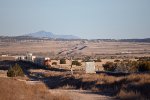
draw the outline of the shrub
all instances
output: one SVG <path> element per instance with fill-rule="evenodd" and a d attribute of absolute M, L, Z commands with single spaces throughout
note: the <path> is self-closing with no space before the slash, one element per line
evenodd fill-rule
<path fill-rule="evenodd" d="M 107 63 L 103 64 L 104 70 L 109 71 L 115 71 L 116 67 L 116 63 L 110 62 L 105 62 Z"/>
<path fill-rule="evenodd" d="M 119 62 L 121 61 L 117 59 L 115 60 L 113 61 L 115 62 Z"/>
<path fill-rule="evenodd" d="M 22 68 L 17 64 L 15 64 L 15 65 L 9 68 L 7 74 L 8 77 L 13 77 L 20 76 L 24 76 L 24 74 Z"/>
<path fill-rule="evenodd" d="M 102 62 L 101 59 L 97 58 L 99 59 L 95 60 L 95 62 Z"/>
<path fill-rule="evenodd" d="M 91 57 L 90 56 L 86 56 L 83 60 L 82 62 L 89 62 Z"/>
<path fill-rule="evenodd" d="M 115 63 L 117 64 L 116 71 L 119 72 L 137 72 L 138 70 L 138 62 L 136 61 L 122 61 Z"/>
<path fill-rule="evenodd" d="M 124 60 L 126 61 L 121 61 L 113 63 L 114 62 L 105 62 L 107 63 L 103 64 L 104 70 L 109 71 L 124 72 L 130 72 L 131 73 L 136 72 L 140 71 L 138 72 L 143 72 L 150 71 L 150 61 L 145 60 L 143 61 L 138 61 Z"/>
<path fill-rule="evenodd" d="M 150 61 L 150 57 L 141 57 L 140 56 L 139 61 Z"/>
<path fill-rule="evenodd" d="M 129 62 L 131 60 L 127 59 L 124 59 L 123 62 Z"/>
<path fill-rule="evenodd" d="M 52 62 L 52 65 L 57 65 L 57 62 Z"/>
<path fill-rule="evenodd" d="M 66 64 L 66 60 L 64 59 L 60 59 L 60 64 Z"/>
<path fill-rule="evenodd" d="M 138 71 L 142 72 L 146 71 L 150 71 L 150 61 L 141 61 L 140 63 L 139 61 L 138 70 Z"/>
<path fill-rule="evenodd" d="M 81 62 L 76 61 L 72 61 L 72 65 L 81 66 L 82 65 Z"/>

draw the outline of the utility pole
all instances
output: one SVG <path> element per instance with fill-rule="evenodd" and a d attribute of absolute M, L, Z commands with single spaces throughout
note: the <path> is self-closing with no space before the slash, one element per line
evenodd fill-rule
<path fill-rule="evenodd" d="M 71 75 L 73 75 L 73 71 L 72 64 L 72 56 L 70 60 L 71 60 L 71 68 L 70 66 Z"/>

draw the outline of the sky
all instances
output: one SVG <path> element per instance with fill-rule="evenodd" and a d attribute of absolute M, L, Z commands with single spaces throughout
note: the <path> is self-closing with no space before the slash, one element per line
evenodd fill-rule
<path fill-rule="evenodd" d="M 126 38 L 124 39 L 131 38 L 150 38 L 150 0 L 0 0 L 0 35 L 7 36 L 16 36 L 39 31 L 43 30 L 57 34 L 75 35 L 82 38 L 93 39 L 117 39 Z"/>

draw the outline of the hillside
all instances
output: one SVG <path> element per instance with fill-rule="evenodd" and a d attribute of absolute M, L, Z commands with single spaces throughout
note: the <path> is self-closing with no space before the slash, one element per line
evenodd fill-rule
<path fill-rule="evenodd" d="M 79 39 L 79 37 L 72 35 L 57 35 L 51 32 L 42 31 L 38 31 L 38 32 L 26 34 L 23 36 L 29 36 L 39 38 L 46 38 L 59 39 Z"/>

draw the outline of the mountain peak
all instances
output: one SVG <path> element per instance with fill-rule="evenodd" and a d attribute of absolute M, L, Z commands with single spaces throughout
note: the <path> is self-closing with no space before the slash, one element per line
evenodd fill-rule
<path fill-rule="evenodd" d="M 38 33 L 42 33 L 47 32 L 43 30 L 39 30 L 41 31 L 38 31 Z"/>
<path fill-rule="evenodd" d="M 26 34 L 25 36 L 30 36 L 38 38 L 48 38 L 61 39 L 79 39 L 79 37 L 72 35 L 58 35 L 54 34 L 51 32 L 47 32 L 43 30 L 33 33 Z"/>

